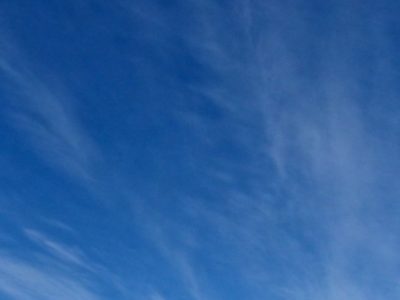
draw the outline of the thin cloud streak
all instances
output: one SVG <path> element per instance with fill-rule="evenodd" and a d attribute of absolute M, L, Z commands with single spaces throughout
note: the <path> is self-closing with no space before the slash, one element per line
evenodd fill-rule
<path fill-rule="evenodd" d="M 385 161 L 387 156 L 394 157 L 382 144 L 389 143 L 367 129 L 371 117 L 362 106 L 364 95 L 360 92 L 365 75 L 357 66 L 351 64 L 351 59 L 364 49 L 352 44 L 355 36 L 373 46 L 386 45 L 382 40 L 385 36 L 383 20 L 373 22 L 363 15 L 357 16 L 358 20 L 352 20 L 343 13 L 347 6 L 338 4 L 327 22 L 332 22 L 323 36 L 310 21 L 307 8 L 289 7 L 274 1 L 264 4 L 260 1 L 246 1 L 244 9 L 237 11 L 236 25 L 246 34 L 234 39 L 221 20 L 230 16 L 227 12 L 206 2 L 200 11 L 194 32 L 178 32 L 194 52 L 197 58 L 227 82 L 217 88 L 205 85 L 191 86 L 192 92 L 206 95 L 229 112 L 234 120 L 245 120 L 261 111 L 262 115 L 265 144 L 259 143 L 268 159 L 275 166 L 264 178 L 265 185 L 260 184 L 260 179 L 254 182 L 255 190 L 244 197 L 234 186 L 228 195 L 233 200 L 210 208 L 205 204 L 193 203 L 192 214 L 207 222 L 231 248 L 231 253 L 236 253 L 248 263 L 230 262 L 255 288 L 248 299 L 255 299 L 267 289 L 285 299 L 324 299 L 335 300 L 360 299 L 382 299 L 399 295 L 392 281 L 398 276 L 395 266 L 400 262 L 394 254 L 399 241 L 393 234 L 396 229 L 389 221 L 385 222 L 379 212 L 373 212 L 372 207 L 379 207 L 382 214 L 387 202 L 398 196 L 398 191 L 389 196 L 380 188 L 382 181 L 381 176 L 386 173 L 397 174 L 399 164 L 396 160 L 391 167 Z M 382 74 L 391 74 L 392 70 L 385 57 L 379 56 L 386 49 L 371 49 L 371 56 L 376 57 L 375 64 Z M 245 130 L 233 132 L 250 153 L 259 149 L 251 149 Z M 385 292 L 384 286 L 371 284 L 379 278 L 390 278 L 390 292 Z M 377 82 L 372 91 L 372 95 L 379 95 L 385 82 Z M 238 86 L 243 87 L 238 96 L 227 97 L 231 91 L 236 91 Z M 365 265 L 363 271 L 353 271 L 357 264 L 364 264 L 369 260 L 370 264 Z M 266 28 L 257 34 L 251 31 L 257 24 Z M 233 45 L 242 44 L 244 51 L 235 53 Z M 275 272 L 286 279 L 274 281 Z M 218 131 L 204 138 L 211 140 L 218 135 Z M 369 99 L 371 104 L 381 100 L 374 96 Z M 277 198 L 278 192 L 288 195 L 285 199 Z M 356 257 L 360 251 L 365 251 L 365 258 Z M 366 28 L 357 26 L 357 21 L 364 22 Z M 279 272 L 274 266 L 277 262 L 282 264 Z M 254 166 L 254 173 L 259 174 L 263 172 Z M 147 13 L 146 20 L 152 20 L 151 13 Z M 201 240 L 200 236 L 193 235 L 193 240 Z M 354 10 L 362 3 L 355 1 Z M 243 101 L 240 96 L 247 96 L 248 101 Z M 367 30 L 374 27 L 372 36 Z M 150 236 L 158 237 L 155 230 Z M 239 7 L 242 2 L 234 2 Z"/>
<path fill-rule="evenodd" d="M 25 300 L 48 299 L 69 299 L 98 300 L 102 299 L 97 293 L 83 284 L 81 279 L 77 279 L 75 275 L 66 273 L 55 269 L 39 267 L 26 261 L 8 256 L 3 253 L 0 259 L 0 291 L 13 298 Z"/>
<path fill-rule="evenodd" d="M 72 100 L 66 91 L 57 81 L 47 82 L 34 70 L 29 65 L 20 50 L 14 47 L 12 51 L 3 47 L 0 52 L 0 69 L 2 73 L 20 92 L 16 95 L 19 101 L 7 105 L 8 113 L 7 117 L 15 128 L 21 131 L 34 147 L 38 156 L 51 165 L 84 182 L 89 182 L 93 180 L 93 162 L 100 160 L 100 154 L 94 143 L 80 125 L 72 109 Z"/>
<path fill-rule="evenodd" d="M 56 257 L 61 259 L 66 263 L 71 263 L 89 270 L 93 272 L 93 268 L 86 262 L 87 260 L 82 252 L 77 249 L 71 248 L 65 245 L 60 244 L 39 232 L 35 230 L 31 229 L 25 229 L 24 232 L 27 236 L 30 239 L 44 248 Z"/>
<path fill-rule="evenodd" d="M 150 77 L 165 79 L 172 88 L 163 94 L 210 102 L 216 112 L 214 118 L 203 112 L 183 106 L 173 107 L 175 117 L 189 128 L 207 154 L 189 157 L 184 163 L 192 166 L 204 186 L 198 196 L 173 186 L 171 195 L 155 193 L 157 199 L 138 200 L 128 187 L 132 178 L 118 174 L 110 189 L 118 191 L 111 198 L 125 199 L 133 205 L 134 224 L 159 252 L 183 287 L 183 293 L 192 300 L 218 299 L 231 292 L 233 297 L 249 299 L 326 300 L 396 299 L 400 295 L 397 282 L 398 274 L 398 205 L 393 203 L 400 193 L 393 178 L 399 177 L 399 163 L 395 138 L 381 133 L 392 126 L 397 113 L 391 112 L 392 122 L 376 121 L 374 107 L 378 107 L 383 95 L 397 99 L 399 95 L 386 81 L 396 72 L 388 56 L 387 25 L 371 7 L 366 10 L 360 1 L 317 7 L 306 4 L 255 1 L 233 1 L 230 8 L 210 1 L 182 3 L 182 20 L 175 22 L 176 14 L 163 7 L 143 1 L 135 1 L 136 6 L 128 5 L 147 47 L 154 50 L 154 56 L 143 55 L 148 61 Z M 19 103 L 10 104 L 10 119 L 31 141 L 41 159 L 85 183 L 95 180 L 93 165 L 99 155 L 97 147 L 79 123 L 73 111 L 68 93 L 44 80 L 17 55 L 15 60 L 7 51 L 1 51 L 0 67 L 3 75 L 21 90 Z M 24 299 L 57 299 L 63 290 L 69 298 L 96 299 L 97 294 L 62 270 L 46 270 L 13 256 L 5 255 L 0 266 L 0 289 L 9 295 Z M 86 255 L 35 230 L 25 229 L 26 236 L 66 269 L 86 268 Z M 182 52 L 176 42 L 190 54 L 188 61 L 205 70 L 199 80 L 182 80 L 186 73 L 172 76 L 175 58 L 181 60 Z M 162 294 L 145 292 L 144 297 L 160 300 L 174 293 L 155 286 Z M 161 82 L 147 78 L 146 85 L 158 87 Z M 359 58 L 364 51 L 371 60 L 367 62 Z M 370 123 L 374 121 L 378 123 L 372 132 Z M 320 17 L 325 19 L 322 29 Z M 230 292 L 231 285 L 238 289 Z"/>

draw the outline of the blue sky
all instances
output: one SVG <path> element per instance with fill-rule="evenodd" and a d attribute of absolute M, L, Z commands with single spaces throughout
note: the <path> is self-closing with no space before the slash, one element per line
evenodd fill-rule
<path fill-rule="evenodd" d="M 197 0 L 175 1 L 123 0 L 41 1 L 5 0 L 0 5 L 0 299 L 45 300 L 63 299 L 96 300 L 111 299 L 166 300 L 321 300 L 392 300 L 400 298 L 400 225 L 399 221 L 400 133 L 400 3 L 396 1 L 353 1 Z"/>

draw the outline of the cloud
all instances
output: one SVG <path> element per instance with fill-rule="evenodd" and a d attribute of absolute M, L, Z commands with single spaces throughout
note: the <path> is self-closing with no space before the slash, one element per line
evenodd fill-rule
<path fill-rule="evenodd" d="M 327 8 L 304 4 L 289 5 L 278 1 L 232 1 L 229 9 L 211 1 L 183 3 L 178 12 L 138 1 L 132 16 L 147 44 L 157 54 L 149 57 L 150 73 L 159 71 L 174 84 L 172 95 L 183 93 L 184 99 L 206 101 L 222 116 L 211 121 L 207 114 L 185 106 L 175 116 L 191 127 L 197 142 L 205 147 L 205 153 L 183 163 L 195 166 L 193 176 L 202 177 L 199 195 L 190 195 L 177 188 L 177 195 L 159 195 L 158 202 L 132 200 L 133 193 L 124 197 L 133 202 L 136 224 L 162 255 L 176 274 L 189 298 L 196 300 L 219 298 L 210 295 L 227 295 L 226 286 L 233 287 L 248 299 L 282 298 L 292 300 L 344 300 L 395 299 L 399 294 L 397 279 L 398 205 L 392 203 L 400 194 L 394 178 L 398 178 L 397 138 L 385 134 L 392 127 L 377 117 L 375 109 L 388 98 L 398 99 L 398 94 L 384 79 L 396 73 L 388 54 L 384 21 L 369 8 L 358 14 L 359 2 Z M 1 49 L 0 66 L 3 76 L 20 89 L 21 93 L 9 93 L 8 118 L 30 141 L 39 157 L 51 165 L 85 182 L 95 179 L 93 165 L 100 152 L 82 126 L 73 109 L 73 99 L 63 87 L 47 80 L 20 55 Z M 49 269 L 6 254 L 0 261 L 0 289 L 12 297 L 23 299 L 98 299 L 93 290 L 49 262 Z M 61 265 L 91 269 L 83 252 L 59 242 L 38 231 L 26 229 L 25 234 Z M 162 63 L 186 60 L 175 44 L 177 40 L 202 72 L 199 80 L 170 76 L 174 65 L 162 70 Z M 165 299 L 159 293 L 148 296 L 152 300 Z M 397 117 L 396 113 L 382 109 L 384 115 Z M 221 286 L 211 278 L 221 274 Z M 224 152 L 216 158 L 211 154 L 220 153 L 222 143 Z M 201 276 L 206 268 L 210 276 Z M 161 82 L 153 80 L 156 88 Z"/>
<path fill-rule="evenodd" d="M 272 27 L 272 34 L 278 40 L 270 40 L 262 48 L 267 63 L 260 66 L 260 74 L 269 74 L 260 95 L 265 102 L 266 135 L 269 142 L 268 149 L 280 175 L 280 189 L 285 191 L 287 198 L 283 199 L 294 214 L 293 220 L 287 219 L 287 223 L 297 227 L 290 238 L 303 247 L 294 252 L 282 246 L 282 250 L 288 257 L 289 265 L 296 266 L 289 276 L 298 278 L 286 285 L 296 284 L 295 292 L 285 296 L 291 299 L 377 299 L 396 296 L 397 292 L 392 280 L 398 276 L 393 267 L 399 262 L 392 254 L 396 243 L 392 240 L 395 229 L 390 218 L 384 222 L 382 218 L 392 214 L 386 210 L 387 203 L 397 197 L 398 191 L 391 195 L 381 189 L 382 174 L 398 172 L 398 162 L 394 160 L 391 168 L 383 162 L 392 154 L 380 146 L 388 142 L 382 139 L 381 132 L 370 132 L 371 116 L 364 98 L 362 83 L 364 73 L 345 59 L 363 50 L 344 45 L 335 47 L 342 39 L 352 43 L 354 34 L 380 48 L 380 32 L 375 28 L 377 36 L 369 36 L 360 28 L 352 27 L 352 21 L 347 19 L 349 23 L 335 29 L 341 33 L 333 37 L 328 33 L 319 39 L 333 45 L 334 53 L 323 48 L 314 50 L 320 56 L 311 62 L 316 65 L 315 75 L 312 82 L 305 81 L 311 70 L 307 67 L 301 71 L 302 55 L 308 55 L 295 48 L 294 39 L 284 28 L 290 25 L 284 20 L 281 29 Z M 305 22 L 307 16 L 301 12 L 296 12 L 287 19 L 294 23 Z M 389 293 L 377 278 L 391 278 Z M 293 263 L 297 261 L 309 262 L 307 250 L 312 251 L 316 264 Z M 306 36 L 301 34 L 307 27 L 307 23 L 300 23 L 296 29 L 307 43 Z M 373 105 L 382 99 L 373 97 L 369 103 Z M 374 126 L 385 128 L 386 124 L 383 122 Z M 375 85 L 376 92 L 382 87 Z M 311 237 L 304 239 L 305 232 Z M 290 267 L 283 272 L 290 273 Z M 395 91 L 384 90 L 389 94 Z M 279 98 L 286 104 L 279 103 Z M 275 46 L 282 50 L 276 51 Z"/>
<path fill-rule="evenodd" d="M 94 290 L 85 284 L 83 278 L 76 277 L 76 274 L 68 274 L 60 270 L 52 269 L 51 264 L 39 266 L 14 257 L 2 253 L 0 260 L 0 291 L 7 295 L 16 299 L 26 300 L 53 299 L 71 299 L 94 300 L 102 299 Z"/>
<path fill-rule="evenodd" d="M 191 260 L 190 251 L 188 251 L 187 244 L 191 242 L 186 240 L 181 240 L 181 236 L 186 234 L 185 228 L 177 227 L 175 223 L 165 219 L 157 217 L 155 213 L 149 211 L 149 207 L 144 203 L 138 200 L 132 213 L 134 213 L 137 226 L 141 229 L 144 236 L 151 241 L 154 247 L 168 263 L 171 269 L 177 274 L 180 281 L 184 284 L 183 288 L 190 298 L 195 300 L 210 299 L 212 298 L 206 297 L 206 292 L 203 287 L 200 279 L 197 275 L 196 270 Z M 170 232 L 179 229 L 179 236 L 176 236 Z M 190 239 L 191 235 L 187 234 L 186 236 Z M 157 295 L 156 298 L 159 297 L 163 298 Z"/>
<path fill-rule="evenodd" d="M 191 17 L 191 25 L 175 32 L 204 68 L 208 69 L 213 78 L 224 78 L 216 83 L 190 83 L 191 96 L 200 94 L 215 102 L 225 112 L 224 126 L 215 125 L 203 116 L 187 117 L 203 131 L 208 144 L 217 142 L 221 135 L 242 144 L 249 158 L 244 169 L 241 162 L 230 162 L 238 168 L 228 168 L 225 160 L 215 167 L 217 174 L 251 169 L 250 173 L 241 173 L 238 177 L 251 179 L 250 188 L 244 191 L 233 180 L 220 191 L 213 185 L 216 200 L 210 205 L 211 199 L 184 199 L 193 222 L 176 222 L 176 228 L 194 229 L 189 233 L 203 253 L 211 253 L 210 264 L 224 261 L 227 272 L 235 270 L 246 283 L 239 280 L 249 299 L 259 299 L 271 293 L 289 299 L 324 299 L 335 300 L 360 299 L 393 299 L 399 295 L 396 286 L 398 258 L 394 255 L 398 241 L 394 234 L 398 230 L 393 213 L 387 210 L 400 193 L 386 174 L 398 175 L 399 161 L 390 149 L 396 141 L 383 138 L 389 126 L 384 120 L 377 123 L 374 108 L 386 100 L 381 95 L 398 98 L 398 94 L 392 86 L 388 91 L 385 79 L 396 69 L 388 63 L 387 35 L 383 15 L 372 13 L 373 7 L 364 8 L 364 14 L 358 14 L 361 3 L 355 0 L 349 4 L 339 3 L 318 13 L 311 4 L 288 5 L 275 1 L 234 1 L 232 11 L 206 2 Z M 204 232 L 218 236 L 217 244 L 226 251 L 222 254 L 208 243 Z M 159 236 L 155 230 L 149 234 L 156 238 L 176 240 L 176 230 Z M 192 265 L 185 279 L 185 285 L 191 290 L 190 274 L 196 270 Z M 191 247 L 182 247 L 183 256 L 195 256 Z M 254 129 L 262 132 L 259 142 L 254 141 Z M 163 243 L 160 248 L 176 249 L 176 244 Z M 381 188 L 390 181 L 390 193 Z M 152 20 L 151 12 L 146 11 L 146 20 Z M 319 23 L 325 20 L 327 28 L 320 28 Z M 184 211 L 180 201 L 177 210 Z M 156 20 L 169 20 L 167 15 Z M 375 126 L 376 132 L 371 131 L 373 121 Z M 376 77 L 376 69 L 383 75 Z M 176 263 L 176 259 L 170 255 L 170 260 Z M 233 26 L 226 20 L 234 20 Z M 378 80 L 370 83 L 370 77 Z M 163 39 L 158 43 L 169 43 Z"/>
<path fill-rule="evenodd" d="M 149 300 L 166 300 L 162 295 L 157 292 L 153 292 L 153 294 L 152 292 L 149 298 Z"/>
<path fill-rule="evenodd" d="M 14 251 L 9 247 L 2 247 L 0 258 L 0 295 L 4 294 L 17 299 L 37 300 L 48 299 L 67 299 L 98 300 L 105 299 L 105 290 L 113 292 L 115 297 L 122 299 L 127 299 L 137 294 L 136 291 L 128 291 L 123 280 L 110 271 L 104 264 L 100 264 L 81 247 L 65 243 L 51 237 L 42 231 L 23 227 L 22 231 L 28 240 L 34 244 L 21 240 L 19 246 L 26 250 L 28 254 Z M 15 244 L 19 242 L 13 237 L 9 244 Z"/>
<path fill-rule="evenodd" d="M 39 232 L 35 230 L 31 229 L 25 229 L 24 232 L 27 236 L 27 237 L 41 246 L 50 253 L 56 257 L 62 260 L 66 263 L 71 263 L 89 270 L 93 270 L 93 268 L 87 263 L 87 259 L 83 253 L 79 249 L 66 246 L 59 243 L 51 239 Z"/>
<path fill-rule="evenodd" d="M 27 63 L 23 54 L 18 48 L 9 46 L 0 48 L 0 69 L 4 78 L 10 82 L 6 99 L 9 99 L 9 103 L 6 107 L 6 117 L 14 127 L 24 133 L 27 140 L 31 142 L 39 157 L 51 165 L 76 178 L 87 182 L 93 179 L 93 162 L 99 160 L 100 156 L 99 151 L 92 140 L 80 125 L 72 107 L 73 100 L 66 90 L 54 76 L 46 78 Z"/>

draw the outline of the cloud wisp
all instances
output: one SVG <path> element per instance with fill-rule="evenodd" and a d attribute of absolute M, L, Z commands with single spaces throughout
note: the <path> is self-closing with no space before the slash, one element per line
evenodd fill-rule
<path fill-rule="evenodd" d="M 16 299 L 81 299 L 90 300 L 101 299 L 94 291 L 87 287 L 78 279 L 72 274 L 67 275 L 63 272 L 38 267 L 26 261 L 2 255 L 1 259 L 0 276 L 0 291 L 7 295 Z"/>
<path fill-rule="evenodd" d="M 323 7 L 318 19 L 312 19 L 315 7 L 305 4 L 288 6 L 275 1 L 234 1 L 230 11 L 209 2 L 198 5 L 192 21 L 195 25 L 175 32 L 204 68 L 221 80 L 219 84 L 207 83 L 190 83 L 190 96 L 205 95 L 224 111 L 230 132 L 219 130 L 209 131 L 205 137 L 209 143 L 216 143 L 223 133 L 242 145 L 249 157 L 246 168 L 253 173 L 252 192 L 245 192 L 233 185 L 217 195 L 219 203 L 210 205 L 207 201 L 183 201 L 193 221 L 175 226 L 192 226 L 192 232 L 210 231 L 219 236 L 221 245 L 228 245 L 230 254 L 236 258 L 222 258 L 204 239 L 204 235 L 192 233 L 192 238 L 198 242 L 195 247 L 186 247 L 181 251 L 211 253 L 216 263 L 222 260 L 228 270 L 236 270 L 243 279 L 243 288 L 248 287 L 248 299 L 272 296 L 282 299 L 324 299 L 335 300 L 360 299 L 393 299 L 399 293 L 396 284 L 398 258 L 394 254 L 399 241 L 394 234 L 397 229 L 393 212 L 388 211 L 388 206 L 399 194 L 392 180 L 389 194 L 382 187 L 387 178 L 385 174 L 398 174 L 399 163 L 392 150 L 396 140 L 382 138 L 382 134 L 390 125 L 386 121 L 376 124 L 377 132 L 370 132 L 370 122 L 377 122 L 372 108 L 385 99 L 375 96 L 386 93 L 389 98 L 399 96 L 395 89 L 388 90 L 385 78 L 394 72 L 388 61 L 394 59 L 380 54 L 389 52 L 385 19 L 392 17 L 374 12 L 370 6 L 360 15 L 356 10 L 363 5 L 353 0 L 351 14 L 345 14 L 349 4 L 339 3 L 334 7 Z M 150 20 L 170 20 L 168 15 L 152 17 L 150 9 L 141 11 L 141 17 L 147 20 L 149 28 L 159 28 Z M 213 125 L 200 116 L 190 123 L 203 129 Z M 256 143 L 247 128 L 263 131 L 262 138 Z M 374 78 L 376 69 L 383 76 L 368 87 L 364 83 Z M 374 58 L 372 67 L 362 67 L 365 56 Z M 326 28 L 317 28 L 323 17 L 327 23 Z M 162 40 L 158 46 L 167 48 L 168 41 Z M 244 169 L 243 165 L 236 163 L 236 168 Z M 261 169 L 272 164 L 273 168 Z M 227 172 L 223 167 L 219 174 Z"/>
<path fill-rule="evenodd" d="M 38 249 L 32 249 L 29 258 L 17 255 L 8 250 L 3 249 L 1 254 L 0 273 L 0 294 L 6 295 L 18 299 L 76 299 L 95 300 L 104 299 L 99 292 L 99 288 L 93 279 L 94 275 L 99 276 L 100 272 L 85 256 L 81 250 L 68 247 L 57 242 L 51 239 L 41 232 L 31 229 L 25 229 L 24 232 L 27 238 L 39 246 Z"/>
<path fill-rule="evenodd" d="M 75 101 L 74 92 L 48 76 L 19 51 L 4 44 L 0 46 L 0 77 L 6 84 L 2 87 L 6 133 L 27 143 L 37 156 L 25 153 L 14 156 L 43 170 L 44 185 L 38 190 L 35 185 L 21 192 L 21 200 L 4 224 L 10 228 L 12 216 L 21 215 L 23 242 L 34 250 L 29 258 L 4 246 L 0 260 L 0 292 L 12 298 L 29 299 L 102 299 L 114 294 L 113 287 L 99 284 L 114 279 L 120 297 L 156 300 L 272 299 L 277 300 L 395 300 L 400 294 L 398 284 L 399 206 L 396 200 L 400 195 L 397 179 L 400 175 L 398 132 L 399 99 L 397 45 L 393 28 L 400 24 L 390 1 L 384 1 L 384 8 L 369 1 L 280 1 L 244 0 L 224 1 L 176 1 L 172 3 L 120 0 L 117 4 L 71 5 L 66 9 L 43 6 L 45 14 L 60 17 L 60 27 L 76 44 L 70 53 L 58 45 L 48 48 L 68 59 L 81 58 L 69 70 L 82 70 L 79 79 L 92 77 L 90 72 L 99 72 L 89 84 L 77 87 L 88 99 L 87 105 Z M 55 174 L 40 166 L 43 162 L 91 188 L 97 198 L 108 199 L 114 205 L 91 203 L 80 189 L 58 177 L 47 186 L 47 180 Z M 81 119 L 84 108 L 96 107 L 98 101 L 104 101 L 92 117 L 93 123 L 106 131 L 90 136 Z M 97 249 L 99 256 L 124 275 L 122 282 L 91 256 L 88 249 Z M 37 228 L 26 213 L 31 207 L 34 214 L 52 234 Z M 61 238 L 69 233 L 81 241 L 80 248 Z M 83 40 L 74 36 L 76 27 L 87 25 Z M 100 185 L 96 166 L 99 161 L 106 171 Z M 1 239 L 13 243 L 18 240 L 7 234 Z M 45 32 L 41 22 L 38 38 Z"/>
<path fill-rule="evenodd" d="M 76 178 L 88 182 L 93 181 L 93 162 L 99 159 L 100 155 L 98 150 L 91 139 L 84 131 L 72 110 L 72 99 L 56 79 L 46 80 L 34 68 L 30 67 L 21 51 L 15 47 L 8 49 L 4 46 L 0 52 L 0 69 L 4 77 L 13 88 L 9 91 L 17 100 L 9 101 L 6 106 L 7 118 L 13 126 L 23 134 L 26 139 L 30 141 L 39 157 L 51 165 Z M 19 92 L 11 92 L 17 90 Z"/>

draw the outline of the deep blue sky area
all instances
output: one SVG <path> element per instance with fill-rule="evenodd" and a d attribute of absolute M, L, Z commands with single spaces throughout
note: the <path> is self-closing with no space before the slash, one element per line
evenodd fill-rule
<path fill-rule="evenodd" d="M 6 0 L 0 2 L 0 299 L 9 300 L 133 300 L 397 300 L 400 296 L 400 222 L 400 185 L 400 55 L 400 1 L 375 1 L 187 0 L 178 1 L 126 0 L 34 1 Z"/>

